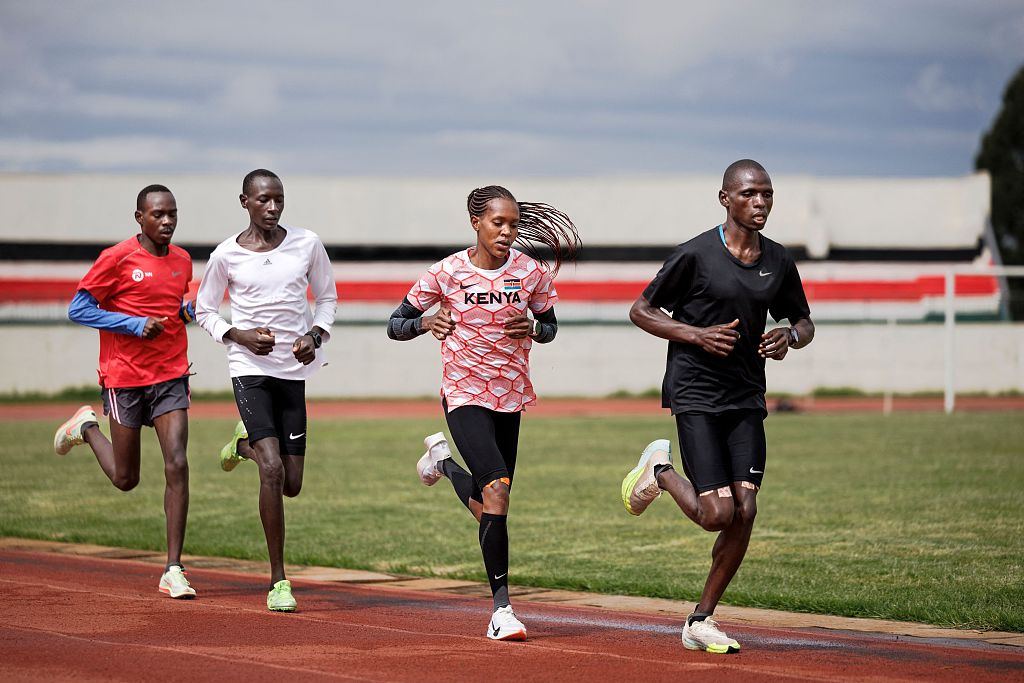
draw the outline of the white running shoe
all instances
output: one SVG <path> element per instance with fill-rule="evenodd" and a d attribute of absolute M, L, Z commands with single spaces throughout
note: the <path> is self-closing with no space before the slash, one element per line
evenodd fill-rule
<path fill-rule="evenodd" d="M 182 567 L 173 564 L 162 576 L 159 585 L 159 590 L 173 598 L 183 598 L 187 599 L 195 596 L 196 592 L 185 577 Z"/>
<path fill-rule="evenodd" d="M 72 447 L 85 443 L 82 431 L 82 425 L 91 422 L 98 422 L 96 414 L 90 406 L 86 405 L 80 407 L 73 416 L 59 427 L 55 434 L 54 441 L 54 449 L 57 454 L 62 456 L 67 454 Z"/>
<path fill-rule="evenodd" d="M 451 457 L 451 452 L 443 431 L 424 438 L 424 444 L 427 449 L 426 453 L 420 458 L 417 464 L 417 472 L 423 484 L 427 486 L 432 486 L 443 477 L 439 465 L 443 460 Z"/>
<path fill-rule="evenodd" d="M 661 495 L 661 491 L 654 473 L 654 468 L 658 465 L 671 463 L 671 445 L 667 439 L 657 439 L 649 444 L 644 450 L 636 466 L 627 474 L 622 483 L 621 490 L 622 501 L 627 511 L 633 515 L 639 515 L 644 512 L 649 505 Z"/>
<path fill-rule="evenodd" d="M 526 628 L 516 617 L 510 605 L 496 609 L 492 616 L 487 632 L 487 638 L 494 640 L 506 640 L 525 641 L 527 637 Z"/>
<path fill-rule="evenodd" d="M 716 621 L 709 617 L 703 620 L 685 624 L 681 636 L 683 645 L 689 650 L 701 650 L 712 653 L 719 654 L 736 653 L 740 651 L 740 644 L 735 640 L 729 637 L 720 630 Z"/>

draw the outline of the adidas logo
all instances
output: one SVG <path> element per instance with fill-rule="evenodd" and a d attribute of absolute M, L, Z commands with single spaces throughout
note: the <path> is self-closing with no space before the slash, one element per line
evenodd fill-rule
<path fill-rule="evenodd" d="M 262 265 L 266 266 L 267 265 L 272 265 L 272 263 L 270 259 L 268 257 Z"/>

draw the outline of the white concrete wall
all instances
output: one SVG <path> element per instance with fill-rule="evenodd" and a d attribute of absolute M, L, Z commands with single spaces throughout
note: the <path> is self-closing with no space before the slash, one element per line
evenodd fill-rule
<path fill-rule="evenodd" d="M 941 391 L 943 384 L 943 330 L 941 325 L 819 325 L 816 342 L 779 363 L 769 361 L 768 384 L 770 391 L 803 394 L 819 387 L 849 386 L 868 391 Z M 660 386 L 665 361 L 665 343 L 627 325 L 609 326 L 563 326 L 555 343 L 536 347 L 532 357 L 533 379 L 541 395 L 601 396 L 619 390 L 638 392 Z M 330 364 L 308 382 L 308 395 L 327 397 L 405 397 L 437 395 L 440 371 L 437 344 L 430 337 L 402 343 L 387 340 L 383 326 L 338 326 L 328 347 Z M 93 330 L 71 325 L 0 326 L 0 348 L 4 359 L 0 391 L 55 391 L 61 388 L 95 384 L 99 337 Z M 1024 324 L 972 324 L 957 326 L 957 390 L 975 392 L 1024 391 Z M 224 349 L 195 327 L 190 328 L 191 356 L 196 374 L 191 383 L 195 390 L 229 390 Z"/>
<path fill-rule="evenodd" d="M 500 181 L 522 201 L 547 202 L 572 215 L 585 244 L 678 244 L 724 220 L 725 214 L 717 199 L 721 175 L 574 178 L 377 178 L 298 176 L 284 178 L 287 200 L 282 222 L 314 230 L 331 244 L 469 244 L 471 233 L 465 209 L 466 194 L 475 187 Z M 989 210 L 990 181 L 986 173 L 956 178 L 818 178 L 780 175 L 773 177 L 775 204 L 766 234 L 783 245 L 805 245 L 813 257 L 826 257 L 831 247 L 973 247 L 982 235 Z M 77 175 L 0 173 L 0 203 L 5 209 L 0 228 L 1 240 L 117 242 L 138 231 L 133 215 L 137 192 L 154 181 L 167 185 L 176 195 L 180 217 L 176 242 L 213 245 L 246 226 L 248 218 L 237 201 L 242 176 L 99 174 Z M 926 221 L 921 219 L 920 206 L 930 207 Z"/>

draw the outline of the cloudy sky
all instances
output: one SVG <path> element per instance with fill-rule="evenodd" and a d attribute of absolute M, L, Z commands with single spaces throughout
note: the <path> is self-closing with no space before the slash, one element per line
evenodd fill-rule
<path fill-rule="evenodd" d="M 223 2 L 210 1 L 1 0 L 0 10 L 0 171 L 152 171 L 240 173 L 260 164 L 286 174 L 393 175 L 610 175 L 660 173 L 717 173 L 736 157 L 757 157 L 773 172 L 824 175 L 956 175 L 970 172 L 980 136 L 998 111 L 1004 85 L 1024 62 L 1024 4 L 1019 0 L 798 0 L 711 2 L 624 0 L 487 0 Z"/>

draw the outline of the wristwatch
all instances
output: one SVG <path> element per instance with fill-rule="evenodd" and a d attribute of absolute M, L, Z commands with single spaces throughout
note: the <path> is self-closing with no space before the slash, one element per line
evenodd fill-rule
<path fill-rule="evenodd" d="M 540 333 L 540 323 L 535 317 L 530 320 L 531 327 L 529 333 L 529 337 L 536 338 Z"/>
<path fill-rule="evenodd" d="M 306 333 L 306 336 L 310 336 L 313 342 L 315 349 L 319 349 L 322 345 L 322 337 L 319 333 L 314 330 L 311 330 Z"/>
<path fill-rule="evenodd" d="M 799 342 L 799 335 L 795 327 L 789 327 L 789 346 L 793 346 Z"/>

